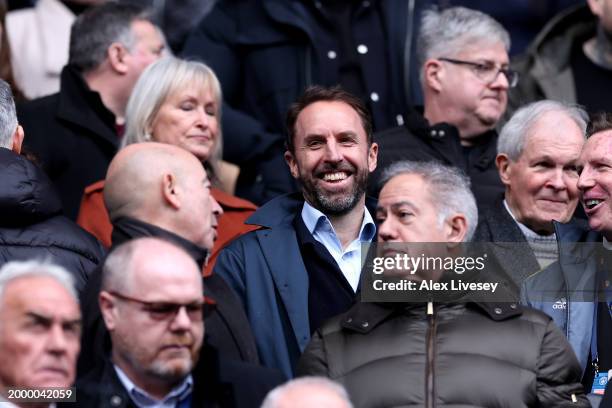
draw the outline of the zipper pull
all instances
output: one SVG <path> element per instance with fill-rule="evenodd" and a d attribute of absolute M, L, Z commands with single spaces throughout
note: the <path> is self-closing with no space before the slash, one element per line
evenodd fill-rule
<path fill-rule="evenodd" d="M 428 316 L 433 316 L 434 312 L 433 302 L 429 301 L 427 304 L 427 312 L 426 312 Z"/>

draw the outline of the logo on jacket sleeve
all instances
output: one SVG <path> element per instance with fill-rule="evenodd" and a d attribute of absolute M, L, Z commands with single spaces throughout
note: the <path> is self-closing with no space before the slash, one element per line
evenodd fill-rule
<path fill-rule="evenodd" d="M 552 308 L 554 310 L 565 310 L 567 307 L 567 303 L 566 298 L 563 297 L 553 303 Z"/>

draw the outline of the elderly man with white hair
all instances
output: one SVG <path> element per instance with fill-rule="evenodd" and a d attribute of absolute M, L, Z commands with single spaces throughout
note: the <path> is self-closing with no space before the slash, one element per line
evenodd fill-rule
<path fill-rule="evenodd" d="M 542 313 L 508 302 L 483 302 L 464 297 L 449 301 L 418 301 L 392 303 L 380 297 L 374 302 L 359 302 L 347 312 L 329 321 L 314 334 L 299 363 L 297 375 L 323 375 L 345 386 L 354 404 L 360 407 L 403 406 L 422 406 L 551 407 L 568 406 L 589 407 L 580 382 L 580 368 L 565 337 L 550 318 Z M 452 255 L 472 235 L 477 219 L 475 199 L 470 191 L 469 180 L 456 169 L 433 162 L 397 162 L 385 172 L 376 214 L 378 225 L 378 245 L 384 248 L 402 245 L 409 252 L 408 244 L 435 243 Z"/>
<path fill-rule="evenodd" d="M 550 264 L 558 259 L 557 237 L 552 221 L 567 223 L 571 221 L 579 199 L 577 163 L 586 137 L 587 115 L 584 110 L 574 105 L 548 100 L 530 104 L 518 110 L 502 129 L 499 138 L 496 162 L 501 179 L 505 187 L 504 197 L 499 197 L 494 206 L 483 211 L 474 240 L 493 243 L 490 256 L 498 262 L 498 270 L 506 273 L 508 286 L 517 292 L 525 278 Z"/>
<path fill-rule="evenodd" d="M 52 387 L 63 388 L 71 387 L 75 379 L 76 369 L 76 361 L 80 348 L 81 316 L 72 276 L 63 267 L 38 261 L 12 261 L 0 268 L 0 362 L 0 400 L 7 400 L 0 405 L 9 407 L 34 406 L 23 399 L 21 395 L 8 390 L 43 389 Z M 49 403 L 39 403 L 38 407 L 47 407 Z"/>

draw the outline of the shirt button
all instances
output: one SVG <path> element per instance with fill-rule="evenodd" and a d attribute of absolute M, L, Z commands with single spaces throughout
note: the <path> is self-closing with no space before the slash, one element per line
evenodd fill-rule
<path fill-rule="evenodd" d="M 115 407 L 120 406 L 122 402 L 122 398 L 121 397 L 117 395 L 113 395 L 110 400 L 110 404 Z"/>
<path fill-rule="evenodd" d="M 327 53 L 328 58 L 333 60 L 334 59 L 337 57 L 337 53 L 335 51 L 331 50 Z"/>
<path fill-rule="evenodd" d="M 379 96 L 376 92 L 372 92 L 370 95 L 370 99 L 374 102 L 377 102 L 379 100 Z"/>
<path fill-rule="evenodd" d="M 366 45 L 362 44 L 361 44 L 357 46 L 357 50 L 359 54 L 366 54 L 368 51 L 368 47 Z"/>

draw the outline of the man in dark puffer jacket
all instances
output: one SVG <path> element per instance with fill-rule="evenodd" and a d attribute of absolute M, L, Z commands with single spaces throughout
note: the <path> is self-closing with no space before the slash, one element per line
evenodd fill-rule
<path fill-rule="evenodd" d="M 580 383 L 581 370 L 575 356 L 563 335 L 548 316 L 533 309 L 522 307 L 515 303 L 429 303 L 358 303 L 346 313 L 329 321 L 313 336 L 300 361 L 297 375 L 325 375 L 345 386 L 355 406 L 363 407 L 590 407 Z M 377 211 L 379 243 L 434 242 L 456 244 L 470 239 L 477 223 L 477 209 L 467 178 L 456 170 L 436 163 L 398 162 L 390 167 L 382 178 L 386 181 L 380 194 Z"/>
<path fill-rule="evenodd" d="M 12 94 L 8 84 L 0 79 L 0 265 L 13 260 L 23 260 L 35 258 L 47 259 L 66 268 L 74 276 L 77 290 L 81 290 L 87 281 L 88 275 L 102 260 L 105 251 L 94 237 L 63 216 L 61 202 L 50 181 L 41 169 L 24 157 L 19 155 L 24 135 L 21 126 L 18 126 Z"/>

